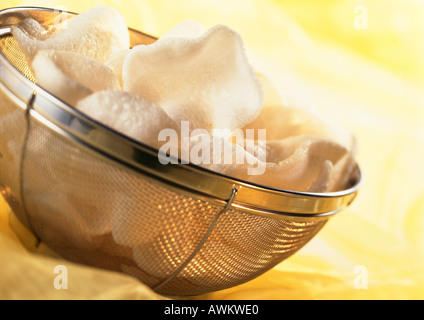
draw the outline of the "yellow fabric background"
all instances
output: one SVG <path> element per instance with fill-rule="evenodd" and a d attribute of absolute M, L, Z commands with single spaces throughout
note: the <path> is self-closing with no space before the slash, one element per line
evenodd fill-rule
<path fill-rule="evenodd" d="M 199 297 L 203 299 L 424 299 L 424 39 L 424 4 L 419 0 L 400 1 L 390 0 L 341 1 L 337 0 L 293 0 L 271 1 L 240 0 L 212 1 L 186 0 L 174 1 L 140 0 L 119 1 L 69 0 L 31 1 L 3 0 L 0 9 L 21 5 L 29 5 L 65 8 L 71 11 L 80 12 L 94 5 L 105 4 L 117 8 L 125 17 L 129 26 L 159 36 L 183 19 L 194 19 L 208 27 L 220 22 L 237 30 L 245 40 L 250 59 L 256 69 L 274 81 L 282 93 L 288 92 L 306 104 L 310 104 L 328 118 L 340 123 L 356 135 L 359 147 L 357 158 L 365 177 L 365 183 L 358 198 L 351 207 L 332 219 L 318 236 L 294 256 L 266 274 L 241 286 Z M 32 250 L 34 240 L 27 233 L 23 244 L 9 225 L 8 207 L 0 197 L 0 299 L 160 299 L 134 279 L 121 275 L 80 266 L 62 260 L 43 246 L 37 250 Z M 54 289 L 54 267 L 61 264 L 69 268 L 69 289 L 61 291 Z M 353 10 L 361 3 L 368 9 L 368 29 L 358 30 L 353 25 L 358 16 Z M 367 288 L 357 288 L 358 281 L 365 278 L 361 270 L 367 270 Z"/>

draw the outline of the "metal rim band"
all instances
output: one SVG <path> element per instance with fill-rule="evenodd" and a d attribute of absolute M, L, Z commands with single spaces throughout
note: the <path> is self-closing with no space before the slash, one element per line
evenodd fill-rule
<path fill-rule="evenodd" d="M 225 206 L 235 186 L 238 190 L 237 195 L 232 203 L 232 208 L 249 213 L 271 217 L 303 217 L 326 218 L 338 212 L 351 204 L 362 184 L 362 177 L 358 166 L 356 184 L 350 189 L 334 193 L 311 193 L 283 190 L 254 184 L 222 175 L 194 165 L 172 164 L 164 166 L 160 164 L 158 151 L 131 139 L 117 132 L 86 116 L 50 94 L 29 80 L 14 67 L 3 54 L 0 54 L 0 82 L 2 91 L 9 95 L 15 101 L 22 101 L 18 104 L 21 108 L 25 108 L 29 100 L 34 99 L 30 116 L 66 139 L 91 150 L 98 154 L 105 156 L 156 181 L 172 185 L 174 189 L 195 198 L 199 198 Z M 53 9 L 39 8 L 14 8 L 0 11 L 0 37 L 10 34 L 10 25 L 1 27 L 6 19 L 2 19 L 3 15 L 11 16 L 16 15 L 25 17 L 22 12 L 34 12 L 53 13 Z M 144 38 L 153 41 L 153 37 L 130 29 L 133 39 Z"/>

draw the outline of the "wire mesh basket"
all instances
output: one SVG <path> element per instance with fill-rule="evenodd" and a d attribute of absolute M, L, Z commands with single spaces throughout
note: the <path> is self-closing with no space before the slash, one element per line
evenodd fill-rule
<path fill-rule="evenodd" d="M 242 181 L 203 169 L 194 165 L 161 165 L 157 151 L 106 127 L 69 106 L 37 85 L 24 57 L 10 31 L 12 26 L 29 17 L 45 25 L 53 21 L 60 12 L 44 8 L 11 8 L 0 12 L 0 191 L 20 221 L 40 239 L 64 258 L 71 261 L 127 274 L 134 276 L 160 294 L 176 296 L 198 295 L 235 286 L 259 276 L 295 253 L 317 234 L 331 216 L 349 206 L 355 198 L 361 182 L 359 166 L 344 191 L 336 193 L 317 194 L 275 189 Z M 156 39 L 143 33 L 130 29 L 131 46 L 153 43 Z"/>

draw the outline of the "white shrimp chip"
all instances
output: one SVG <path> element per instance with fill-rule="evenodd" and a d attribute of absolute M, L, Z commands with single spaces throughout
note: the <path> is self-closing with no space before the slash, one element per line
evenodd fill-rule
<path fill-rule="evenodd" d="M 249 175 L 247 169 L 246 165 L 236 165 L 228 172 L 233 176 L 237 178 L 259 184 L 277 188 L 298 191 L 321 192 L 328 192 L 333 167 L 341 161 L 348 152 L 347 149 L 332 141 L 309 135 L 303 135 L 289 138 L 277 141 L 268 141 L 266 144 L 267 155 L 266 160 L 266 164 L 262 164 L 258 158 L 255 167 L 266 165 L 266 169 L 262 175 Z"/>
<path fill-rule="evenodd" d="M 196 38 L 201 36 L 205 33 L 205 29 L 204 28 L 201 24 L 196 21 L 192 20 L 183 20 L 163 35 L 162 36 L 159 40 L 160 41 L 164 39 L 171 38 Z"/>
<path fill-rule="evenodd" d="M 12 33 L 13 33 L 19 29 L 25 33 L 28 37 L 39 39 L 37 40 L 43 41 L 47 39 L 50 35 L 50 32 L 42 25 L 35 20 L 31 18 L 26 18 L 20 22 L 19 26 L 17 27 L 12 28 Z"/>
<path fill-rule="evenodd" d="M 256 174 L 252 172 L 255 168 L 249 166 L 252 165 L 258 164 L 258 159 L 253 155 L 255 150 L 252 150 L 252 153 L 248 152 L 244 147 L 236 143 L 231 142 L 226 136 L 221 136 L 211 135 L 205 130 L 196 129 L 191 136 L 181 141 L 181 158 L 182 160 L 222 174 L 230 174 L 235 167 L 241 165 L 245 166 L 246 170 L 250 170 L 250 174 Z M 264 165 L 261 172 L 261 168 L 257 168 L 257 174 L 262 174 L 266 166 Z"/>
<path fill-rule="evenodd" d="M 354 157 L 351 153 L 348 153 L 336 164 L 334 166 L 331 173 L 328 189 L 327 192 L 335 192 L 343 190 L 350 187 L 350 183 L 357 173 L 358 166 Z"/>
<path fill-rule="evenodd" d="M 162 129 L 178 130 L 178 126 L 158 105 L 138 96 L 123 91 L 115 90 L 108 90 L 95 93 L 80 101 L 76 106 L 77 109 L 107 126 L 116 130 L 132 138 L 155 148 L 159 148 L 162 143 L 158 141 L 159 134 Z"/>
<path fill-rule="evenodd" d="M 121 89 L 123 88 L 123 77 L 122 79 L 123 65 L 124 61 L 127 55 L 130 51 L 130 49 L 125 49 L 116 53 L 109 58 L 105 63 L 105 65 L 111 69 L 115 74 L 119 81 Z"/>
<path fill-rule="evenodd" d="M 80 14 L 65 21 L 52 30 L 43 27 L 37 21 L 25 19 L 19 26 L 12 27 L 12 33 L 29 63 L 33 60 L 38 51 L 43 50 L 51 50 L 70 51 L 82 54 L 96 59 L 103 62 L 109 59 L 113 54 L 130 47 L 129 32 L 124 19 L 119 12 L 110 7 L 104 6 L 96 6 Z"/>
<path fill-rule="evenodd" d="M 264 90 L 264 94 L 265 98 L 264 107 L 258 117 L 253 121 L 245 126 L 242 130 L 251 129 L 267 129 L 267 140 L 279 140 L 294 136 L 308 134 L 331 140 L 338 143 L 346 148 L 354 154 L 356 151 L 356 141 L 353 135 L 343 128 L 322 118 L 320 115 L 313 111 L 294 105 L 286 105 L 280 95 L 278 91 L 269 79 L 265 75 L 257 74 Z"/>
<path fill-rule="evenodd" d="M 203 128 L 210 131 L 215 128 L 232 130 L 240 127 L 254 120 L 259 114 L 263 106 L 263 97 L 261 85 L 247 59 L 242 39 L 237 33 L 225 26 L 218 25 L 210 29 L 202 36 L 194 39 L 184 38 L 167 38 L 150 45 L 142 45 L 133 48 L 125 60 L 123 70 L 124 90 L 141 96 L 160 105 L 176 122 L 189 121 L 191 129 Z"/>
<path fill-rule="evenodd" d="M 38 52 L 33 61 L 31 67 L 39 85 L 57 97 L 69 104 L 75 106 L 77 102 L 94 92 L 106 90 L 117 90 L 121 89 L 118 78 L 115 76 L 114 72 L 102 63 L 93 58 L 84 56 L 73 52 L 47 50 Z"/>
<path fill-rule="evenodd" d="M 287 183 L 293 183 L 299 185 L 283 188 L 295 188 L 292 190 L 315 192 L 324 192 L 328 190 L 333 167 L 341 161 L 344 156 L 348 154 L 348 150 L 342 146 L 330 140 L 307 134 L 291 137 L 283 140 L 267 142 L 267 162 L 278 164 L 275 168 L 276 172 L 286 170 L 288 171 L 279 173 L 278 177 L 282 181 L 287 180 Z M 280 174 L 286 178 L 281 179 Z"/>
<path fill-rule="evenodd" d="M 308 190 L 305 191 L 309 192 L 314 193 L 319 193 L 328 192 L 330 186 L 332 173 L 333 173 L 334 166 L 332 162 L 328 160 L 326 160 L 321 163 L 321 168 L 319 172 L 318 173 L 316 180 L 309 186 Z"/>
<path fill-rule="evenodd" d="M 332 140 L 338 143 L 354 153 L 356 149 L 356 142 L 351 133 L 338 126 L 323 119 L 316 114 L 305 109 L 279 105 L 281 106 L 265 106 L 259 116 L 253 121 L 242 129 L 262 129 L 266 128 L 267 132 L 267 139 L 274 140 L 279 140 L 294 136 L 305 134 L 309 134 Z"/>

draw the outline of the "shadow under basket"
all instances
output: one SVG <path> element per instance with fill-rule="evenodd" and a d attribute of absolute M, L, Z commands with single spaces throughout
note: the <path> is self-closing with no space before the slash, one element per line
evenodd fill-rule
<path fill-rule="evenodd" d="M 60 12 L 44 8 L 13 8 L 0 11 L 0 190 L 18 219 L 41 241 L 67 260 L 134 276 L 160 294 L 174 296 L 192 296 L 233 287 L 255 278 L 294 254 L 319 232 L 329 218 L 352 203 L 359 189 L 362 177 L 358 166 L 344 192 L 317 194 L 275 189 L 246 182 L 212 172 L 193 165 L 161 165 L 158 156 L 158 151 L 133 140 L 89 118 L 37 86 L 23 55 L 10 32 L 12 27 L 28 16 L 47 26 Z M 152 43 L 157 39 L 143 33 L 130 29 L 132 46 Z M 74 13 L 61 13 L 71 18 Z"/>

